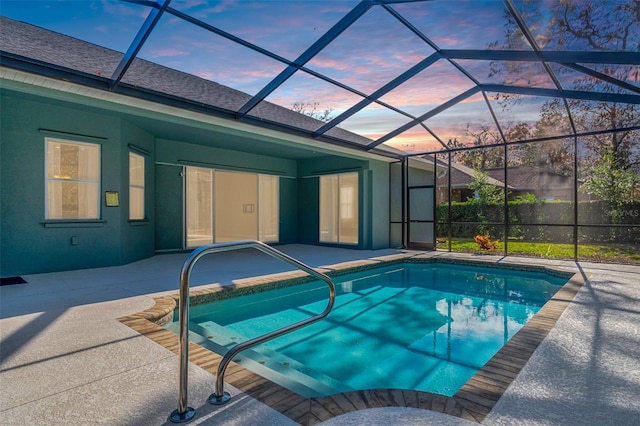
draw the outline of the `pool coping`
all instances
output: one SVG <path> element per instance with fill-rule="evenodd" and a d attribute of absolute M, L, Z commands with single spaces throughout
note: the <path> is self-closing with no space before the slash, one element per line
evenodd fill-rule
<path fill-rule="evenodd" d="M 483 421 L 547 335 L 585 281 L 585 277 L 571 269 L 562 267 L 516 263 L 500 263 L 490 256 L 469 258 L 440 257 L 431 253 L 404 253 L 319 267 L 313 269 L 334 276 L 406 262 L 413 263 L 441 263 L 504 268 L 540 272 L 567 277 L 568 281 L 492 358 L 453 395 L 449 397 L 428 392 L 396 389 L 382 389 L 355 391 L 314 398 L 307 398 L 270 381 L 234 362 L 230 363 L 225 374 L 225 382 L 265 404 L 302 425 L 313 425 L 345 413 L 368 408 L 391 407 L 404 407 L 424 409 L 443 413 L 478 423 Z M 177 293 L 155 298 L 155 306 L 140 312 L 119 318 L 119 321 L 176 354 L 179 354 L 179 339 L 177 335 L 161 326 L 172 320 L 179 297 Z M 195 288 L 190 291 L 190 300 L 192 305 L 228 297 L 260 291 L 277 286 L 292 285 L 313 279 L 303 272 L 294 271 L 236 280 L 230 285 L 211 284 Z M 214 375 L 222 357 L 195 343 L 189 342 L 189 361 Z"/>

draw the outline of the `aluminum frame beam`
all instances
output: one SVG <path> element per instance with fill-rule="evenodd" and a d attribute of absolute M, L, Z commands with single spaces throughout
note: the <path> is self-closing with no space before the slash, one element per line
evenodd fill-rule
<path fill-rule="evenodd" d="M 320 52 L 355 22 L 375 4 L 368 0 L 363 0 L 304 52 L 290 65 L 277 76 L 238 110 L 237 115 L 239 119 L 244 116 L 259 103 L 275 90 L 316 55 Z"/>
<path fill-rule="evenodd" d="M 500 61 L 525 61 L 538 62 L 542 61 L 560 63 L 583 63 L 606 64 L 633 65 L 640 65 L 640 52 L 620 52 L 604 51 L 600 52 L 590 51 L 541 51 L 537 52 L 533 50 L 529 51 L 515 50 L 483 50 L 461 49 L 444 49 L 439 51 L 443 57 L 449 59 L 493 60 Z"/>
<path fill-rule="evenodd" d="M 113 90 L 119 83 L 137 55 L 145 42 L 157 24 L 160 18 L 168 7 L 171 0 L 164 0 L 164 2 L 159 8 L 153 7 L 150 10 L 149 14 L 139 29 L 137 34 L 112 75 L 110 85 L 110 90 Z"/>
<path fill-rule="evenodd" d="M 314 132 L 314 137 L 324 133 L 361 110 L 370 104 L 394 89 L 431 65 L 439 60 L 442 57 L 436 52 L 423 60 L 406 71 L 402 74 L 391 81 L 335 118 L 324 125 L 319 129 Z"/>

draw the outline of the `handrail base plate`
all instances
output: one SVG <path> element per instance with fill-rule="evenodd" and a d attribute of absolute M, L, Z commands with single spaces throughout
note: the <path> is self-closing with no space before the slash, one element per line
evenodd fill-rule
<path fill-rule="evenodd" d="M 219 396 L 215 394 L 211 394 L 208 400 L 209 403 L 215 405 L 221 405 L 225 404 L 231 399 L 231 395 L 227 392 L 224 392 L 222 396 Z"/>
<path fill-rule="evenodd" d="M 187 407 L 187 410 L 182 414 L 179 413 L 177 409 L 172 412 L 169 418 L 170 421 L 174 423 L 182 423 L 187 422 L 191 420 L 195 417 L 196 413 L 195 409 L 191 407 Z"/>

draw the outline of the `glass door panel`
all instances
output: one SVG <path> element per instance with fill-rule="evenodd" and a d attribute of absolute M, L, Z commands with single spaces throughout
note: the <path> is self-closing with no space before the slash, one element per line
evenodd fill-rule
<path fill-rule="evenodd" d="M 338 242 L 338 229 L 339 225 L 338 212 L 338 175 L 320 176 L 320 233 L 319 240 L 322 242 Z"/>
<path fill-rule="evenodd" d="M 196 247 L 213 242 L 213 170 L 209 169 L 193 167 L 186 167 L 186 204 L 185 208 L 186 242 L 186 247 Z"/>
<path fill-rule="evenodd" d="M 258 200 L 259 240 L 263 242 L 279 242 L 279 177 L 267 175 L 258 175 Z"/>
<path fill-rule="evenodd" d="M 258 232 L 258 205 L 257 181 L 258 175 L 254 174 L 215 171 L 215 242 L 221 242 L 251 239 L 256 239 Z"/>
<path fill-rule="evenodd" d="M 340 219 L 339 232 L 339 239 L 341 243 L 358 244 L 358 173 L 339 174 L 339 215 Z"/>

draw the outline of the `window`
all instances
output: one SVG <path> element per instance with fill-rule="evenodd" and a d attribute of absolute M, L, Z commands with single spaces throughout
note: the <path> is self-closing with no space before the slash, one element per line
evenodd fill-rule
<path fill-rule="evenodd" d="M 45 218 L 49 220 L 66 219 L 100 219 L 100 145 L 46 138 L 46 180 L 45 187 L 46 195 Z"/>
<path fill-rule="evenodd" d="M 145 159 L 143 156 L 130 152 L 129 155 L 129 220 L 140 220 L 145 219 Z"/>
<path fill-rule="evenodd" d="M 347 173 L 343 174 L 320 176 L 320 242 L 326 242 L 353 244 L 358 244 L 358 173 Z"/>

